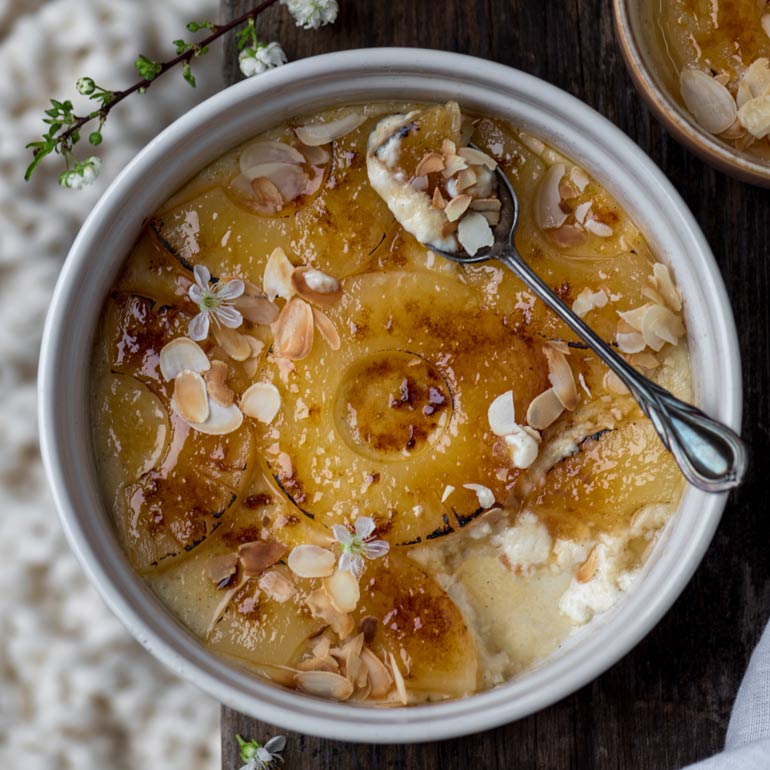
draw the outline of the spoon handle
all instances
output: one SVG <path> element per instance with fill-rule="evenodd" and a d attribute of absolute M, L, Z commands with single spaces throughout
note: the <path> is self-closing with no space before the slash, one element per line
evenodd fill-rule
<path fill-rule="evenodd" d="M 735 488 L 743 481 L 748 465 L 747 446 L 732 429 L 708 416 L 697 408 L 678 399 L 665 389 L 645 377 L 635 369 L 601 338 L 557 296 L 529 266 L 513 247 L 509 246 L 497 257 L 509 268 L 553 311 L 575 332 L 624 383 L 653 424 L 666 448 L 671 451 L 685 478 L 696 487 L 707 492 L 720 492 Z"/>

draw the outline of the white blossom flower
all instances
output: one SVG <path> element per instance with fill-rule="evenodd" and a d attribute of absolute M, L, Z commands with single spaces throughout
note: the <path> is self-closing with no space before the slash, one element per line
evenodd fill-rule
<path fill-rule="evenodd" d="M 59 181 L 62 186 L 73 189 L 80 189 L 93 183 L 97 178 L 100 172 L 102 164 L 101 159 L 95 156 L 91 156 L 84 161 L 78 162 L 73 170 L 64 172 L 60 177 Z"/>
<path fill-rule="evenodd" d="M 337 0 L 282 0 L 296 21 L 297 25 L 305 29 L 317 29 L 336 20 L 339 8 Z"/>
<path fill-rule="evenodd" d="M 256 47 L 248 47 L 241 51 L 239 55 L 239 67 L 244 76 L 249 77 L 259 74 L 269 69 L 273 68 L 286 64 L 287 58 L 285 53 L 279 43 L 275 42 L 265 44 L 260 42 Z"/>
<path fill-rule="evenodd" d="M 243 294 L 245 287 L 244 282 L 238 279 L 234 279 L 212 285 L 210 272 L 204 265 L 195 265 L 194 270 L 195 282 L 190 288 L 188 293 L 190 298 L 198 307 L 200 311 L 190 322 L 188 329 L 188 336 L 195 341 L 200 341 L 208 338 L 211 316 L 214 322 L 233 329 L 237 328 L 242 324 L 243 320 L 241 313 L 232 306 L 232 302 Z"/>
<path fill-rule="evenodd" d="M 246 763 L 239 770 L 266 770 L 271 767 L 277 762 L 282 762 L 283 758 L 279 756 L 286 744 L 286 736 L 276 736 L 268 740 L 263 746 L 255 740 L 246 742 L 240 735 L 236 735 L 240 748 L 240 757 Z"/>
<path fill-rule="evenodd" d="M 389 542 L 382 540 L 372 540 L 375 527 L 373 519 L 369 517 L 359 517 L 355 524 L 355 533 L 351 533 L 344 525 L 334 525 L 332 529 L 334 537 L 341 546 L 342 551 L 339 562 L 339 570 L 344 571 L 351 571 L 359 580 L 365 567 L 363 557 L 372 560 L 383 556 L 389 552 Z"/>

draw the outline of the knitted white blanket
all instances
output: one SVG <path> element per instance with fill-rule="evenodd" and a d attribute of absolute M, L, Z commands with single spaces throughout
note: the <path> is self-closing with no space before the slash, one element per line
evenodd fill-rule
<path fill-rule="evenodd" d="M 138 646 L 109 612 L 81 572 L 64 539 L 43 478 L 37 450 L 35 372 L 43 321 L 56 276 L 77 229 L 112 176 L 162 127 L 220 86 L 220 51 L 212 51 L 197 70 L 199 87 L 194 91 L 174 72 L 169 83 L 158 82 L 147 95 L 134 97 L 114 112 L 104 131 L 103 176 L 94 187 L 81 191 L 60 190 L 54 181 L 60 165 L 52 160 L 30 184 L 21 180 L 29 155 L 22 147 L 44 130 L 41 118 L 48 97 L 73 98 L 77 76 L 88 75 L 104 86 L 122 87 L 137 78 L 131 63 L 138 52 L 164 59 L 172 52 L 171 40 L 185 35 L 185 22 L 216 17 L 217 0 L 0 0 L 0 404 L 0 572 L 0 767 L 4 770 L 123 770 L 216 768 L 218 764 L 218 704 L 172 675 Z"/>

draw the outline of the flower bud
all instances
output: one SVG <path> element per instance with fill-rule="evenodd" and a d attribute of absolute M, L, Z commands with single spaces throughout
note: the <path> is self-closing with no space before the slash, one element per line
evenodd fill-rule
<path fill-rule="evenodd" d="M 95 91 L 96 87 L 95 81 L 89 77 L 82 77 L 76 81 L 76 88 L 79 93 L 85 95 L 90 95 Z"/>

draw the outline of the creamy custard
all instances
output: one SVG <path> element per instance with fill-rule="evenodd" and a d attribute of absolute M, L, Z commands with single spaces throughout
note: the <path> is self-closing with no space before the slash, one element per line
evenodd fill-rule
<path fill-rule="evenodd" d="M 436 255 L 393 218 L 426 227 L 426 241 L 462 242 L 463 219 L 494 225 L 496 214 L 492 168 L 501 165 L 522 202 L 517 244 L 524 257 L 567 302 L 636 366 L 683 398 L 690 398 L 690 372 L 680 296 L 669 268 L 657 261 L 634 224 L 600 185 L 560 152 L 502 120 L 461 113 L 457 106 L 392 103 L 337 108 L 267 131 L 204 169 L 151 217 L 105 303 L 93 358 L 93 435 L 104 495 L 130 561 L 166 605 L 209 649 L 272 681 L 315 695 L 376 705 L 400 705 L 465 696 L 501 683 L 554 653 L 569 634 L 612 606 L 629 589 L 681 496 L 683 484 L 675 464 L 622 384 L 511 273 L 494 264 L 461 267 Z M 395 144 L 383 141 L 405 122 L 412 126 Z M 481 153 L 464 151 L 471 140 Z"/>

